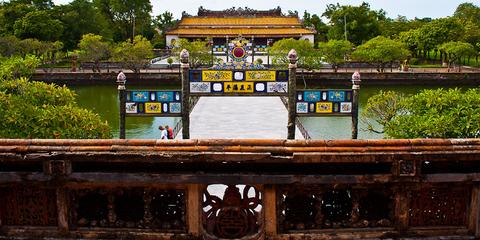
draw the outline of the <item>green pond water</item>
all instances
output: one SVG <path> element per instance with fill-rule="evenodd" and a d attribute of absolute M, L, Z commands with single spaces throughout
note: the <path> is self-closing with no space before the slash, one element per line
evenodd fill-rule
<path fill-rule="evenodd" d="M 76 86 L 71 88 L 77 93 L 77 101 L 79 105 L 85 108 L 90 109 L 99 114 L 103 119 L 109 123 L 113 130 L 114 137 L 118 138 L 119 115 L 117 91 L 116 86 Z M 313 139 L 349 139 L 351 136 L 351 117 L 305 117 L 300 119 Z M 179 119 L 170 117 L 127 117 L 126 124 L 126 137 L 130 139 L 154 139 L 159 137 L 158 125 L 168 125 L 173 128 Z M 359 105 L 361 114 L 363 108 L 366 104 L 369 97 L 377 93 L 381 90 L 392 90 L 408 94 L 416 93 L 426 88 L 423 86 L 363 86 L 360 92 L 360 101 Z M 359 124 L 359 139 L 369 139 L 382 138 L 382 134 L 375 134 L 364 130 L 365 126 L 360 119 Z M 266 113 L 265 116 L 255 116 L 262 119 L 256 119 L 267 122 L 273 117 Z M 212 118 L 223 118 L 214 111 L 211 111 L 204 114 L 210 114 Z M 131 89 L 149 89 L 153 90 L 160 89 L 167 89 L 169 88 L 135 87 Z M 250 130 L 254 130 L 254 126 L 250 126 Z M 438 88 L 436 87 L 427 87 L 430 88 Z"/>

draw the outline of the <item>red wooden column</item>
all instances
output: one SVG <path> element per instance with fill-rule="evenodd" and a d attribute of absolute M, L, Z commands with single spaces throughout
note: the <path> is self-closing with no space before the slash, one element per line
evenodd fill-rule
<path fill-rule="evenodd" d="M 201 200 L 201 196 L 202 186 L 199 184 L 189 184 L 187 187 L 187 207 L 186 205 L 187 213 L 187 219 L 188 233 L 195 236 L 200 236 L 201 230 L 201 206 L 200 204 Z"/>
<path fill-rule="evenodd" d="M 470 233 L 474 234 L 476 238 L 480 238 L 480 223 L 479 225 L 480 217 L 480 187 L 478 183 L 475 183 L 472 188 L 471 199 L 470 203 L 468 223 L 468 229 Z"/>
<path fill-rule="evenodd" d="M 269 237 L 273 237 L 277 235 L 277 224 L 276 203 L 276 192 L 275 187 L 276 186 L 268 184 L 270 185 L 264 185 L 264 198 L 265 228 L 266 236 Z"/>

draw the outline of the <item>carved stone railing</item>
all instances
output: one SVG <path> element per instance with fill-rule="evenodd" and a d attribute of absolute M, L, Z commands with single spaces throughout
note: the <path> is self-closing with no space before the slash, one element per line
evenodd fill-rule
<path fill-rule="evenodd" d="M 200 140 L 30 140 L 0 139 L 0 239 L 27 238 L 175 239 L 351 239 L 374 238 L 433 237 L 471 239 L 480 237 L 480 140 L 437 139 L 419 140 Z"/>

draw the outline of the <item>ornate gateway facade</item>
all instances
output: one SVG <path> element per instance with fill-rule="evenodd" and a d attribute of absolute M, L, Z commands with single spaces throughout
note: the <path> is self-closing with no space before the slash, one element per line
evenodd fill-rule
<path fill-rule="evenodd" d="M 280 7 L 270 10 L 264 11 L 260 11 L 247 8 L 232 8 L 222 11 L 217 11 L 207 10 L 200 6 L 197 16 L 183 15 L 181 20 L 175 28 L 166 32 L 166 41 L 169 46 L 174 46 L 179 38 L 193 39 L 203 39 L 210 38 L 213 40 L 212 45 L 214 52 L 219 54 L 227 52 L 229 41 L 240 36 L 249 40 L 252 46 L 252 50 L 258 53 L 265 52 L 267 46 L 277 40 L 286 38 L 304 39 L 314 43 L 314 31 L 303 27 L 302 23 L 296 14 L 287 16 L 282 13 Z"/>

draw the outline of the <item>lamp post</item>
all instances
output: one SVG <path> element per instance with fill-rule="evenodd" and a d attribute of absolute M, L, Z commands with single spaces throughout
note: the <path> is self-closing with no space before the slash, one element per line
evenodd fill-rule
<path fill-rule="evenodd" d="M 229 60 L 229 52 L 228 54 L 229 50 L 229 38 L 227 34 L 226 38 L 225 51 L 226 57 L 226 62 L 225 60 L 226 64 Z"/>
<path fill-rule="evenodd" d="M 273 44 L 273 39 L 267 39 L 267 67 L 270 68 L 270 48 Z"/>
<path fill-rule="evenodd" d="M 210 45 L 211 53 L 211 63 L 212 67 L 214 63 L 214 50 L 213 45 L 214 47 L 213 43 L 214 45 L 213 39 L 210 39 L 208 42 L 209 47 Z"/>
<path fill-rule="evenodd" d="M 296 50 L 292 49 L 288 54 L 288 58 L 290 62 L 289 67 L 288 91 L 288 118 L 287 135 L 287 139 L 295 139 L 295 131 L 296 109 L 296 77 L 297 61 L 298 59 Z"/>
<path fill-rule="evenodd" d="M 189 52 L 185 49 L 183 49 L 180 54 L 180 59 L 181 63 L 180 65 L 181 69 L 182 91 L 182 135 L 183 139 L 189 139 L 189 116 L 190 112 L 189 99 L 190 99 L 189 95 L 190 91 L 189 74 Z"/>
<path fill-rule="evenodd" d="M 352 76 L 352 87 L 353 93 L 352 100 L 352 139 L 357 139 L 358 135 L 358 117 L 359 97 L 359 93 L 361 82 L 361 78 L 360 74 L 357 70 Z"/>
<path fill-rule="evenodd" d="M 126 111 L 126 86 L 125 88 L 126 81 L 126 77 L 125 75 L 121 70 L 117 76 L 117 80 L 116 82 L 118 86 L 117 88 L 118 92 L 119 101 L 120 107 L 119 106 L 120 111 L 119 118 L 119 134 L 120 139 L 125 139 L 125 131 Z"/>
<path fill-rule="evenodd" d="M 251 38 L 251 42 L 252 58 L 252 64 L 254 64 L 255 50 L 254 38 L 253 34 Z"/>

